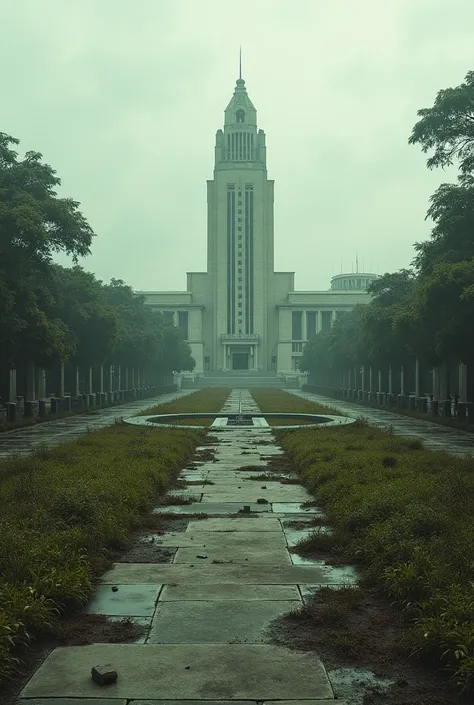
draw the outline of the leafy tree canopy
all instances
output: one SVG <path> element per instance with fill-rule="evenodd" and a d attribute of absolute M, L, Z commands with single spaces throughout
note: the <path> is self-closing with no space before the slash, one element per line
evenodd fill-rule
<path fill-rule="evenodd" d="M 65 357 L 70 349 L 67 338 L 67 326 L 57 318 L 47 316 L 44 309 L 52 304 L 49 286 L 50 267 L 54 252 L 65 252 L 75 259 L 88 253 L 94 233 L 78 209 L 79 204 L 71 199 L 58 198 L 56 189 L 61 183 L 55 171 L 41 160 L 41 154 L 28 151 L 22 160 L 13 148 L 20 141 L 0 132 L 0 337 L 2 341 L 0 363 L 12 364 L 20 362 L 34 350 L 38 362 L 48 360 L 56 356 Z"/>
<path fill-rule="evenodd" d="M 432 156 L 428 158 L 427 165 L 430 169 L 436 167 L 448 167 L 458 160 L 462 176 L 468 175 L 474 171 L 474 71 L 469 71 L 466 75 L 464 83 L 454 88 L 449 88 L 438 91 L 433 107 L 420 109 L 417 114 L 421 118 L 413 128 L 409 143 L 421 145 L 423 152 L 434 150 Z"/>

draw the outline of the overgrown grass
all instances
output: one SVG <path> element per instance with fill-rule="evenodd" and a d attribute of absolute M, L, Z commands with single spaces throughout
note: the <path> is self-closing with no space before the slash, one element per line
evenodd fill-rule
<path fill-rule="evenodd" d="M 366 583 L 376 586 L 403 608 L 411 625 L 409 644 L 410 651 L 449 673 L 460 688 L 474 692 L 474 461 L 469 458 L 458 458 L 442 452 L 425 451 L 419 441 L 409 440 L 369 427 L 362 421 L 349 426 L 276 432 L 278 440 L 296 466 L 304 483 L 325 509 L 330 524 L 344 554 L 361 565 Z M 266 399 L 261 395 L 255 395 L 262 411 L 283 403 L 275 397 L 284 393 L 271 390 Z"/>
<path fill-rule="evenodd" d="M 161 405 L 155 406 L 140 412 L 140 415 L 184 413 L 190 413 L 194 412 L 199 413 L 220 412 L 231 391 L 229 388 L 212 388 L 208 389 L 202 389 L 180 399 Z M 176 424 L 183 425 L 193 425 L 208 426 L 212 424 L 213 418 L 208 418 L 191 420 L 181 419 L 176 421 Z"/>
<path fill-rule="evenodd" d="M 14 459 L 0 464 L 0 681 L 12 674 L 17 664 L 13 655 L 16 648 L 27 644 L 39 634 L 56 630 L 60 616 L 86 603 L 90 596 L 93 579 L 107 568 L 114 552 L 124 547 L 128 533 L 140 525 L 141 520 L 152 508 L 158 495 L 164 493 L 191 457 L 197 444 L 204 440 L 206 432 L 188 429 L 143 429 L 118 423 L 109 428 L 88 434 L 74 442 L 61 445 L 53 449 L 44 448 L 28 457 Z"/>
<path fill-rule="evenodd" d="M 251 388 L 249 391 L 262 412 L 276 413 L 279 412 L 298 413 L 321 414 L 340 415 L 340 413 L 334 409 L 309 401 L 283 390 L 279 390 L 268 388 Z M 300 419 L 274 419 L 268 418 L 267 420 L 270 426 L 293 425 L 297 425 L 303 423 Z"/>

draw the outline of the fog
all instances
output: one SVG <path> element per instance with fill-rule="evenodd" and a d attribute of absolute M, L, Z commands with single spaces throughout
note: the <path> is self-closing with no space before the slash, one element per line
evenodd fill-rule
<path fill-rule="evenodd" d="M 439 89 L 460 84 L 472 64 L 474 5 L 471 0 L 262 0 L 225 3 L 214 0 L 134 0 L 17 0 L 0 6 L 2 84 L 0 130 L 21 139 L 21 150 L 39 150 L 62 178 L 61 194 L 75 198 L 96 233 L 91 255 L 80 263 L 102 279 L 122 278 L 138 290 L 184 289 L 186 271 L 206 270 L 206 179 L 212 178 L 214 138 L 238 76 L 239 48 L 242 44 L 243 77 L 258 114 L 259 127 L 266 131 L 269 178 L 275 179 L 275 269 L 295 270 L 297 289 L 327 289 L 332 274 L 353 269 L 357 252 L 360 269 L 382 273 L 410 265 L 415 241 L 428 238 L 431 225 L 424 220 L 430 195 L 442 181 L 454 179 L 454 174 L 427 170 L 421 148 L 407 145 L 418 108 L 431 106 Z"/>

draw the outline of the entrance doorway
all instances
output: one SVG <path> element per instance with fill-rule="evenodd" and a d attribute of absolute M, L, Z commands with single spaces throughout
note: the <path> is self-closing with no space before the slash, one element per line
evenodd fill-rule
<path fill-rule="evenodd" d="M 249 353 L 235 352 L 232 355 L 232 370 L 249 370 Z"/>

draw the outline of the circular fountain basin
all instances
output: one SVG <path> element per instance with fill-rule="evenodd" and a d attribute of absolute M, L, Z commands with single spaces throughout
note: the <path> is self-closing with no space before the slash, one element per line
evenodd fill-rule
<path fill-rule="evenodd" d="M 134 425 L 150 427 L 191 428 L 225 431 L 231 431 L 239 429 L 265 429 L 270 430 L 308 428 L 319 426 L 330 427 L 348 425 L 354 423 L 356 419 L 343 416 L 338 416 L 317 414 L 280 412 L 274 413 L 192 413 L 187 413 L 135 416 L 124 419 L 125 423 Z M 212 425 L 186 424 L 179 424 L 178 421 L 206 419 L 223 420 L 228 419 L 227 423 L 217 423 Z M 293 423 L 288 425 L 280 424 L 273 426 L 268 425 L 266 419 L 289 419 L 301 421 L 301 423 Z"/>

